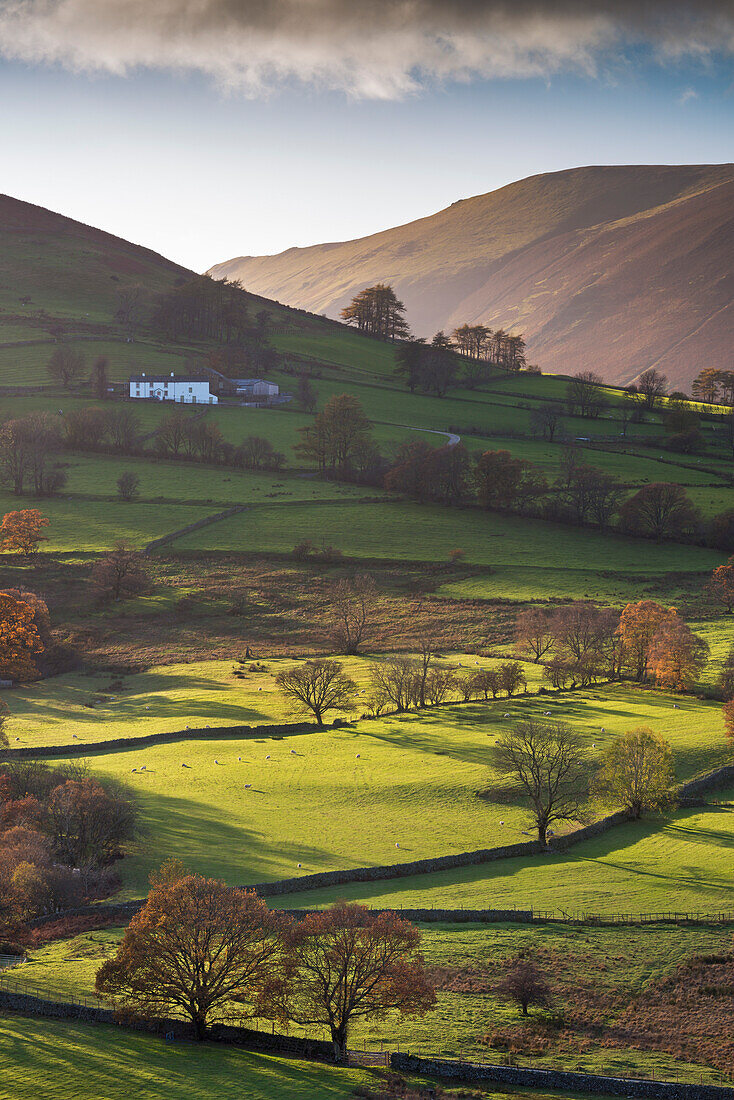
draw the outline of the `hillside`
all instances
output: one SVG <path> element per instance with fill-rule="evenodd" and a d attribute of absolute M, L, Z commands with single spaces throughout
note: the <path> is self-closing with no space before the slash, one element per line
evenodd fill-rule
<path fill-rule="evenodd" d="M 43 381 L 43 363 L 38 377 L 28 377 L 23 357 L 31 355 L 41 360 L 46 353 L 40 350 L 14 350 L 30 345 L 53 344 L 58 336 L 96 341 L 120 341 L 119 355 L 127 361 L 130 350 L 125 339 L 130 331 L 115 318 L 122 292 L 137 287 L 143 307 L 134 333 L 136 347 L 161 335 L 151 331 L 145 320 L 153 296 L 193 277 L 195 273 L 146 248 L 51 211 L 5 195 L 0 195 L 0 350 L 0 382 Z M 321 333 L 337 326 L 249 294 L 248 313 L 253 319 L 260 310 L 268 310 L 274 331 Z M 168 347 L 167 352 L 188 354 L 186 346 Z M 115 361 L 107 345 L 98 350 Z"/>
<path fill-rule="evenodd" d="M 734 165 L 711 166 L 589 167 L 531 177 L 491 193 L 460 201 L 432 216 L 358 240 L 289 250 L 277 256 L 237 258 L 211 268 L 212 275 L 240 278 L 249 290 L 334 317 L 357 289 L 379 280 L 392 282 L 406 304 L 413 329 L 422 336 L 469 321 L 525 332 L 531 357 L 544 371 L 569 373 L 592 366 L 609 382 L 628 383 L 650 365 L 662 369 L 675 386 L 688 386 L 702 366 L 728 362 L 734 329 Z"/>

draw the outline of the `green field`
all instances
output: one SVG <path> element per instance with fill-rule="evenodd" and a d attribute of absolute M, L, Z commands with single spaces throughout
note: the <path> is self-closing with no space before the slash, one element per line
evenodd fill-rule
<path fill-rule="evenodd" d="M 617 688 L 437 708 L 423 713 L 365 721 L 348 727 L 274 739 L 194 741 L 89 755 L 91 772 L 114 779 L 135 795 L 141 810 L 141 836 L 121 868 L 127 896 L 141 896 L 151 869 L 173 854 L 193 869 L 236 883 L 247 883 L 342 867 L 392 863 L 517 842 L 530 827 L 521 806 L 492 803 L 476 795 L 493 781 L 491 750 L 493 740 L 520 718 L 548 711 L 575 727 L 585 740 L 590 761 L 598 759 L 605 741 L 643 723 L 669 738 L 675 750 L 677 775 L 681 780 L 724 763 L 727 751 L 718 705 L 683 699 L 675 710 L 671 695 Z M 351 896 L 410 896 L 416 904 L 492 906 L 496 901 L 521 907 L 587 906 L 593 895 L 604 908 L 622 903 L 617 887 L 602 889 L 601 881 L 610 869 L 574 876 L 574 883 L 537 873 L 559 861 L 574 865 L 582 848 L 574 848 L 570 857 L 555 857 L 496 864 L 464 872 L 404 880 L 396 894 L 395 883 L 340 888 Z M 614 851 L 640 844 L 651 846 L 650 859 L 659 865 L 677 828 L 648 822 L 615 830 L 592 844 Z M 633 909 L 667 906 L 656 873 L 637 879 L 625 868 L 620 872 Z M 685 864 L 695 856 L 716 861 L 716 846 L 684 839 Z M 723 870 L 714 876 L 717 898 L 732 875 Z M 680 887 L 689 899 L 694 880 L 684 874 Z M 181 716 L 167 726 L 181 728 Z"/>
<path fill-rule="evenodd" d="M 362 1069 L 340 1069 L 288 1058 L 269 1056 L 213 1044 L 167 1043 L 160 1039 L 107 1026 L 92 1026 L 74 1022 L 6 1016 L 0 1028 L 0 1099 L 5 1100 L 128 1100 L 132 1097 L 145 1097 L 149 1100 L 287 1100 L 301 1100 L 305 1095 L 314 1100 L 346 1100 L 358 1085 L 368 1085 L 372 1075 Z"/>
<path fill-rule="evenodd" d="M 453 548 L 463 548 L 468 564 L 510 568 L 519 572 L 527 569 L 562 570 L 572 575 L 604 566 L 605 570 L 640 575 L 656 572 L 680 572 L 709 571 L 722 562 L 723 555 L 700 547 L 652 543 L 594 531 L 468 509 L 458 512 L 435 506 L 399 503 L 371 504 L 344 504 L 282 509 L 275 506 L 247 512 L 176 540 L 176 550 L 219 550 L 288 552 L 301 537 L 332 544 L 349 557 L 445 562 Z"/>

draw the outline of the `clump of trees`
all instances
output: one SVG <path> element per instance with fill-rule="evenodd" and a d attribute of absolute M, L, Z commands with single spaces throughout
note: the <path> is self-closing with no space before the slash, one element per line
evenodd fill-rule
<path fill-rule="evenodd" d="M 122 855 L 122 845 L 134 836 L 136 817 L 135 806 L 110 787 L 89 776 L 84 765 L 73 764 L 52 768 L 38 762 L 14 762 L 2 766 L 0 777 L 0 890 L 3 900 L 0 912 L 6 931 L 15 932 L 21 924 L 39 915 L 83 904 L 110 893 L 118 884 L 110 865 Z"/>
<path fill-rule="evenodd" d="M 684 488 L 674 483 L 652 483 L 642 487 L 620 507 L 620 527 L 629 534 L 658 540 L 695 535 L 701 527 L 701 517 L 699 511 L 691 502 Z"/>
<path fill-rule="evenodd" d="M 299 921 L 270 911 L 256 895 L 171 866 L 155 881 L 145 904 L 128 927 L 115 957 L 106 961 L 97 973 L 96 991 L 115 1000 L 122 1012 L 150 1018 L 175 1011 L 191 1020 L 197 1040 L 205 1039 L 213 1024 L 239 1016 L 325 1027 L 331 1033 L 336 1061 L 346 1060 L 351 1025 L 358 1019 L 381 1019 L 391 1012 L 420 1016 L 435 1006 L 435 995 L 420 952 L 420 931 L 393 913 L 374 913 L 362 906 L 343 903 Z"/>
<path fill-rule="evenodd" d="M 296 453 L 316 464 L 322 476 L 337 477 L 346 480 L 368 480 L 382 470 L 382 461 L 372 437 L 372 427 L 359 401 L 349 394 L 334 395 L 315 417 L 312 424 L 299 429 L 301 440 L 295 447 Z"/>
<path fill-rule="evenodd" d="M 154 304 L 151 323 L 173 339 L 183 337 L 215 340 L 223 344 L 237 343 L 253 331 L 247 307 L 247 298 L 239 281 L 216 280 L 206 275 L 198 275 L 188 280 L 181 281 L 170 290 L 162 293 Z"/>
<path fill-rule="evenodd" d="M 405 315 L 405 305 L 397 298 L 392 285 L 380 283 L 360 291 L 352 298 L 351 302 L 340 311 L 341 318 L 348 324 L 354 325 L 362 332 L 380 339 L 389 340 L 408 338 L 409 330 Z"/>
<path fill-rule="evenodd" d="M 699 401 L 709 404 L 720 403 L 729 406 L 734 405 L 734 371 L 711 368 L 704 368 L 698 375 L 692 385 L 693 396 Z"/>
<path fill-rule="evenodd" d="M 597 680 L 618 680 L 626 675 L 641 682 L 652 676 L 660 686 L 677 690 L 689 690 L 708 658 L 708 647 L 704 640 L 694 634 L 673 608 L 667 608 L 653 601 L 645 600 L 626 605 L 621 615 L 611 609 L 601 608 L 589 601 L 579 601 L 551 610 L 532 607 L 520 613 L 516 619 L 515 638 L 518 649 L 536 662 L 545 661 L 544 679 L 555 688 L 585 686 Z"/>

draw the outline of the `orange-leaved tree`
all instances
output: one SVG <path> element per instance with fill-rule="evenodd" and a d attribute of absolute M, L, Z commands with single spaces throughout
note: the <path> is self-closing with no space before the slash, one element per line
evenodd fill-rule
<path fill-rule="evenodd" d="M 330 1030 L 337 1062 L 346 1057 L 350 1023 L 359 1018 L 380 1019 L 393 1010 L 405 1015 L 422 1015 L 436 1006 L 435 992 L 425 972 L 423 959 L 419 952 L 421 933 L 416 927 L 393 912 L 374 913 L 365 907 L 352 903 L 339 902 L 329 909 L 311 914 L 291 928 L 287 941 L 286 969 L 280 989 L 277 982 L 271 984 L 271 1012 L 303 1025 L 319 1025 Z"/>
<path fill-rule="evenodd" d="M 723 710 L 726 735 L 734 741 L 734 699 L 731 699 L 724 704 Z"/>
<path fill-rule="evenodd" d="M 178 876 L 164 873 L 158 885 L 154 884 L 144 907 L 130 922 L 115 957 L 107 960 L 96 974 L 96 991 L 113 997 L 123 1011 L 145 1017 L 174 1012 L 191 1020 L 197 1039 L 204 1039 L 211 1023 L 228 1019 L 232 1015 L 256 1014 L 256 1002 L 263 987 L 277 971 L 282 953 L 281 920 L 254 893 L 228 887 L 224 883 L 197 875 Z"/>
<path fill-rule="evenodd" d="M 693 633 L 686 623 L 676 614 L 661 623 L 650 644 L 648 652 L 649 667 L 659 685 L 681 691 L 689 689 L 694 683 L 698 674 L 706 663 L 709 655 L 709 646 L 701 637 Z"/>
<path fill-rule="evenodd" d="M 630 603 L 623 610 L 620 618 L 619 633 L 623 643 L 625 663 L 637 680 L 642 681 L 647 677 L 652 642 L 662 623 L 674 617 L 678 613 L 672 608 L 667 608 L 651 600 L 642 600 L 636 603 Z"/>
<path fill-rule="evenodd" d="M 727 563 L 716 568 L 713 572 L 708 586 L 715 598 L 725 605 L 728 614 L 734 610 L 734 555 L 729 558 Z"/>
<path fill-rule="evenodd" d="M 34 607 L 20 598 L 8 592 L 0 592 L 0 678 L 22 682 L 35 679 L 39 674 L 34 658 L 43 651 L 44 647 L 36 625 Z"/>
<path fill-rule="evenodd" d="M 20 553 L 29 556 L 37 552 L 41 541 L 47 541 L 46 536 L 42 533 L 44 528 L 48 526 L 49 521 L 38 509 L 26 509 L 17 511 L 12 511 L 4 515 L 0 529 L 0 550 Z"/>

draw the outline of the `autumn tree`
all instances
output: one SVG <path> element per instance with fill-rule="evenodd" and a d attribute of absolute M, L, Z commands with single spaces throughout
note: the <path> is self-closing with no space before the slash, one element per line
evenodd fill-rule
<path fill-rule="evenodd" d="M 635 818 L 639 819 L 645 811 L 657 811 L 669 804 L 671 791 L 674 784 L 673 755 L 670 744 L 647 727 L 642 726 L 616 738 L 607 745 L 603 754 L 602 765 L 595 781 L 595 789 L 610 804 L 624 808 Z"/>
<path fill-rule="evenodd" d="M 85 369 L 85 361 L 82 353 L 69 345 L 61 345 L 54 350 L 47 365 L 47 372 L 52 380 L 68 388 L 84 377 Z"/>
<path fill-rule="evenodd" d="M 723 715 L 726 735 L 732 740 L 734 741 L 734 698 L 724 703 L 723 709 Z"/>
<path fill-rule="evenodd" d="M 620 507 L 620 522 L 623 530 L 630 534 L 657 539 L 674 538 L 695 533 L 701 521 L 700 514 L 688 497 L 684 488 L 676 483 L 652 483 L 644 486 Z"/>
<path fill-rule="evenodd" d="M 45 649 L 35 622 L 35 612 L 33 607 L 23 599 L 7 592 L 0 592 L 0 679 L 23 682 L 36 679 L 39 674 L 35 659 Z"/>
<path fill-rule="evenodd" d="M 637 680 L 642 682 L 647 676 L 652 644 L 655 637 L 662 624 L 673 618 L 677 614 L 673 608 L 667 608 L 651 600 L 644 600 L 626 605 L 620 616 L 619 631 L 624 649 L 625 663 Z"/>
<path fill-rule="evenodd" d="M 637 383 L 638 389 L 643 398 L 646 408 L 652 410 L 658 402 L 660 398 L 666 394 L 668 381 L 666 376 L 658 371 L 654 368 L 650 368 L 642 373 L 639 378 Z"/>
<path fill-rule="evenodd" d="M 731 556 L 726 564 L 715 568 L 709 583 L 709 589 L 714 597 L 725 606 L 727 613 L 731 614 L 734 607 L 734 556 Z"/>
<path fill-rule="evenodd" d="M 471 483 L 471 459 L 462 444 L 435 448 L 422 441 L 415 440 L 401 445 L 396 456 L 395 462 L 385 475 L 384 484 L 388 490 L 412 496 L 419 500 L 451 505 L 459 504 L 467 498 Z"/>
<path fill-rule="evenodd" d="M 405 316 L 405 306 L 397 297 L 392 286 L 385 284 L 376 284 L 357 293 L 348 305 L 341 310 L 340 316 L 348 324 L 354 325 L 361 331 L 381 339 L 392 340 L 407 338 L 409 331 Z"/>
<path fill-rule="evenodd" d="M 546 845 L 548 828 L 556 822 L 581 820 L 584 816 L 589 784 L 588 768 L 579 739 L 573 731 L 563 723 L 530 719 L 519 723 L 510 731 L 504 734 L 495 745 L 492 764 L 530 808 L 540 844 Z"/>
<path fill-rule="evenodd" d="M 35 509 L 25 509 L 6 513 L 0 526 L 0 551 L 15 552 L 29 557 L 37 553 L 41 542 L 47 541 L 47 537 L 42 533 L 44 528 L 48 526 L 49 520 L 39 511 Z"/>
<path fill-rule="evenodd" d="M 528 1016 L 528 1009 L 532 1004 L 541 1007 L 548 1007 L 551 1002 L 550 987 L 544 975 L 534 961 L 520 957 L 512 962 L 505 974 L 495 987 L 495 991 L 499 996 L 507 998 L 516 1004 L 523 1016 Z"/>
<path fill-rule="evenodd" d="M 648 664 L 659 686 L 682 691 L 690 689 L 707 661 L 709 654 L 709 647 L 705 640 L 692 632 L 688 625 L 675 613 L 660 624 L 651 642 L 648 652 Z"/>
<path fill-rule="evenodd" d="M 734 647 L 732 647 L 723 661 L 718 683 L 723 699 L 727 701 L 734 698 Z"/>
<path fill-rule="evenodd" d="M 503 663 L 498 670 L 499 681 L 501 689 L 505 691 L 510 698 L 522 688 L 527 686 L 527 681 L 519 662 L 512 661 Z"/>
<path fill-rule="evenodd" d="M 323 718 L 326 713 L 333 710 L 350 711 L 354 709 L 353 699 L 357 684 L 344 672 L 341 662 L 328 659 L 310 659 L 290 669 L 281 671 L 276 677 L 276 683 L 288 700 L 295 713 L 313 714 L 318 726 L 323 727 Z"/>
<path fill-rule="evenodd" d="M 151 582 L 144 555 L 123 540 L 119 540 L 112 551 L 103 555 L 93 566 L 90 576 L 90 582 L 99 599 L 116 601 L 138 595 L 149 590 Z"/>
<path fill-rule="evenodd" d="M 143 908 L 131 919 L 115 957 L 106 961 L 97 973 L 96 992 L 113 998 L 121 1009 L 148 1018 L 172 1012 L 181 1013 L 192 1022 L 197 1040 L 204 1039 L 211 1024 L 238 1015 L 255 1015 L 258 998 L 277 971 L 282 954 L 280 921 L 254 893 L 227 886 L 221 882 L 196 875 L 186 875 L 153 887 Z"/>
<path fill-rule="evenodd" d="M 338 652 L 351 655 L 356 654 L 369 636 L 377 606 L 377 591 L 373 577 L 365 572 L 348 577 L 341 578 L 331 585 L 327 597 L 331 621 L 330 632 L 331 638 Z"/>
<path fill-rule="evenodd" d="M 335 1059 L 340 1062 L 346 1059 L 350 1028 L 359 1019 L 378 1020 L 393 1012 L 406 1016 L 421 1016 L 435 1007 L 436 999 L 420 951 L 421 934 L 417 928 L 393 912 L 374 912 L 363 906 L 341 902 L 327 910 L 312 913 L 292 927 L 287 938 L 285 978 L 281 990 L 283 1012 L 289 1020 L 303 1026 L 328 1027 L 333 1042 Z"/>

